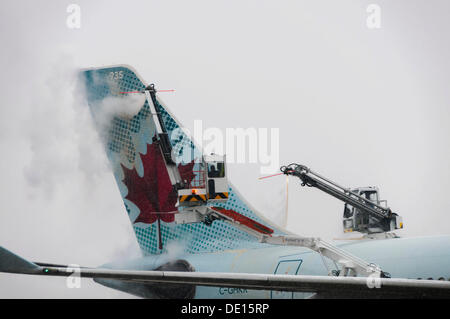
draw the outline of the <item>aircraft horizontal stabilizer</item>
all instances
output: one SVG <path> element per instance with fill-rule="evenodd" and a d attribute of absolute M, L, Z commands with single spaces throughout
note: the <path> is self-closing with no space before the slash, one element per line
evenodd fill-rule
<path fill-rule="evenodd" d="M 110 279 L 127 282 L 142 283 L 151 283 L 182 284 L 204 286 L 243 288 L 258 290 L 291 291 L 296 292 L 309 292 L 316 293 L 315 298 L 324 297 L 328 298 L 332 297 L 381 298 L 450 298 L 450 282 L 433 280 L 419 280 L 392 278 L 378 278 L 315 276 L 236 273 L 165 271 L 151 271 L 81 268 L 78 274 L 84 278 Z M 0 272 L 50 276 L 69 276 L 73 274 L 74 268 L 56 267 L 51 266 L 45 267 L 29 262 L 5 249 L 0 246 Z"/>
<path fill-rule="evenodd" d="M 6 249 L 0 246 L 0 272 L 30 274 L 39 272 L 39 266 L 22 258 L 18 256 Z"/>

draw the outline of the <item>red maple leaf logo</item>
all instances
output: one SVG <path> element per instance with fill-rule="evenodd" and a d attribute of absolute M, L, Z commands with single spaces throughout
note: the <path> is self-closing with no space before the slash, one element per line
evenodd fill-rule
<path fill-rule="evenodd" d="M 124 177 L 123 181 L 128 189 L 128 193 L 125 198 L 134 203 L 139 208 L 140 213 L 134 223 L 140 222 L 150 224 L 158 220 L 170 223 L 174 221 L 174 215 L 177 211 L 175 205 L 177 201 L 177 193 L 171 183 L 158 143 L 155 142 L 151 144 L 147 144 L 147 151 L 145 155 L 139 153 L 143 166 L 143 177 L 139 176 L 135 168 L 129 169 L 121 164 L 124 173 Z M 185 165 L 179 165 L 178 168 L 181 176 L 189 185 L 194 177 L 193 170 L 194 160 L 190 163 Z"/>

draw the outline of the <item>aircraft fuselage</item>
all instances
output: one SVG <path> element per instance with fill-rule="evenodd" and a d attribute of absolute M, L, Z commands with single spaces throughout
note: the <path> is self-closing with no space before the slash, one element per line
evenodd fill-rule
<path fill-rule="evenodd" d="M 317 253 L 305 248 L 278 246 L 271 246 L 267 248 L 232 250 L 211 253 L 189 254 L 176 256 L 168 254 L 154 255 L 125 263 L 104 265 L 108 267 L 152 270 L 177 260 L 187 261 L 191 270 L 202 272 L 223 272 L 269 274 L 312 275 L 327 276 L 330 270 L 337 269 L 332 261 L 323 258 Z M 450 236 L 435 236 L 415 238 L 398 238 L 379 240 L 366 240 L 338 245 L 342 248 L 365 260 L 375 263 L 394 278 L 450 280 Z M 190 294 L 185 296 L 200 298 L 214 298 L 218 299 L 229 298 L 253 298 L 257 299 L 280 298 L 308 298 L 311 293 L 256 290 L 237 288 L 211 287 L 198 286 L 190 290 L 183 290 L 176 286 L 156 284 L 150 285 L 123 283 L 113 280 L 96 280 L 101 284 L 140 296 L 152 298 L 171 297 L 186 297 L 181 295 L 173 295 L 173 293 Z"/>

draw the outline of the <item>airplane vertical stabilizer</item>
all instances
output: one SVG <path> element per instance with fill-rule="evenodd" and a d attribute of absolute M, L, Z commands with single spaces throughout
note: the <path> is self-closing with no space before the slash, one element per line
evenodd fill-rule
<path fill-rule="evenodd" d="M 177 193 L 173 188 L 165 164 L 165 160 L 156 142 L 156 128 L 151 116 L 149 103 L 142 92 L 148 85 L 129 65 L 114 66 L 82 70 L 81 79 L 84 84 L 87 100 L 100 135 L 103 140 L 112 169 L 137 239 L 144 254 L 157 254 L 165 251 L 170 243 L 181 245 L 184 251 L 190 253 L 211 252 L 229 249 L 260 247 L 264 245 L 248 234 L 223 221 L 216 221 L 208 226 L 203 223 L 187 224 L 174 224 L 174 216 L 177 212 Z M 181 177 L 189 183 L 195 180 L 199 165 L 195 160 L 203 155 L 201 151 L 181 129 L 181 125 L 158 97 L 156 104 L 168 135 Z M 230 183 L 229 190 L 229 198 L 226 202 L 215 205 L 226 209 L 230 209 L 273 229 L 275 234 L 285 233 L 268 221 L 245 202 L 234 187 Z"/>

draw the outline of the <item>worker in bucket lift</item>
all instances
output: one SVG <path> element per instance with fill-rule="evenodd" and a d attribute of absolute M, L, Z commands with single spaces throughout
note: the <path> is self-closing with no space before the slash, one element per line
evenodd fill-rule
<path fill-rule="evenodd" d="M 215 164 L 209 164 L 209 169 L 208 176 L 213 178 L 215 177 L 219 177 L 219 172 L 216 168 Z"/>

